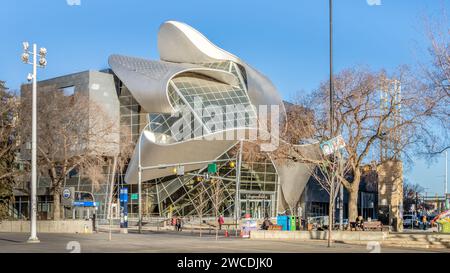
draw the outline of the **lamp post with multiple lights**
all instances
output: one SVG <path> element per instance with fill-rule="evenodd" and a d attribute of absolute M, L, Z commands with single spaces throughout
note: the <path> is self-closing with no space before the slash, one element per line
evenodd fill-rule
<path fill-rule="evenodd" d="M 46 57 L 47 51 L 44 47 L 39 49 L 39 65 L 37 62 L 37 45 L 33 44 L 32 53 L 29 49 L 29 42 L 23 42 L 23 52 L 21 56 L 22 61 L 26 64 L 29 64 L 33 66 L 33 73 L 28 75 L 28 81 L 32 80 L 32 121 L 31 162 L 31 198 L 30 233 L 31 233 L 28 242 L 33 243 L 39 242 L 37 235 L 37 230 L 36 226 L 37 216 L 36 218 L 37 210 L 36 194 L 37 186 L 37 138 L 37 67 L 44 68 L 47 64 Z M 33 59 L 30 62 L 30 53 Z"/>

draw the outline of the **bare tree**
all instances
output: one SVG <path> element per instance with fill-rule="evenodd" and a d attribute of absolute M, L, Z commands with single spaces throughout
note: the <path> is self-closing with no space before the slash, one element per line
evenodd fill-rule
<path fill-rule="evenodd" d="M 222 203 L 223 189 L 222 185 L 222 180 L 219 178 L 212 178 L 211 180 L 212 198 L 212 202 L 214 213 L 216 225 L 216 241 L 218 238 L 218 232 L 219 228 L 217 224 L 220 213 L 220 207 Z"/>
<path fill-rule="evenodd" d="M 17 118 L 18 100 L 7 88 L 4 81 L 0 81 L 0 219 L 8 217 L 9 207 L 10 204 L 13 200 L 13 189 L 16 183 L 15 177 L 20 173 L 19 167 L 17 169 L 16 154 L 18 150 L 17 125 L 18 125 Z"/>
<path fill-rule="evenodd" d="M 289 165 L 296 161 L 311 165 L 311 170 L 316 167 L 320 170 L 329 171 L 335 174 L 337 180 L 344 185 L 349 194 L 349 219 L 354 219 L 358 216 L 357 207 L 358 192 L 363 172 L 363 166 L 376 160 L 380 164 L 390 161 L 402 160 L 408 162 L 412 162 L 412 154 L 428 149 L 433 142 L 439 141 L 439 131 L 429 127 L 430 122 L 439 121 L 442 116 L 442 110 L 446 105 L 446 99 L 440 92 L 417 80 L 416 75 L 406 67 L 401 67 L 389 76 L 385 71 L 374 72 L 364 67 L 359 67 L 344 70 L 335 76 L 334 132 L 345 140 L 345 149 L 341 152 L 341 172 L 333 168 L 322 168 L 336 161 L 320 155 L 318 144 L 330 139 L 329 116 L 329 83 L 325 82 L 309 96 L 299 99 L 297 103 L 301 108 L 311 110 L 297 113 L 298 119 L 288 119 L 285 133 L 280 134 L 281 141 L 277 149 L 270 156 Z M 306 138 L 312 138 L 317 141 L 317 145 L 311 145 L 311 149 L 307 149 L 302 145 L 298 145 L 298 141 Z M 330 179 L 318 179 L 325 188 L 329 188 Z M 389 153 L 381 153 L 380 148 L 381 144 L 388 147 Z"/>
<path fill-rule="evenodd" d="M 202 226 L 204 213 L 208 203 L 207 189 L 205 187 L 204 182 L 202 177 L 197 187 L 197 191 L 196 195 L 197 197 L 194 201 L 194 205 L 196 209 L 199 218 L 200 224 L 200 237 L 202 237 Z"/>
<path fill-rule="evenodd" d="M 50 180 L 50 189 L 53 195 L 53 219 L 57 220 L 61 218 L 60 194 L 66 177 L 70 172 L 82 170 L 95 185 L 104 179 L 102 168 L 107 162 L 107 157 L 117 153 L 118 148 L 117 131 L 115 125 L 98 104 L 91 101 L 84 95 L 79 93 L 69 96 L 65 96 L 62 90 L 52 88 L 41 88 L 38 100 L 38 134 L 37 138 L 38 150 L 38 164 L 41 175 L 48 176 Z M 30 101 L 31 97 L 29 87 L 22 90 L 21 116 L 23 141 L 27 141 L 30 136 Z"/>
<path fill-rule="evenodd" d="M 332 233 L 335 221 L 335 214 L 336 202 L 335 202 L 339 192 L 339 188 L 341 184 L 337 177 L 343 175 L 348 166 L 344 166 L 343 167 L 344 163 L 342 159 L 342 155 L 340 151 L 336 151 L 332 155 L 328 155 L 320 154 L 316 164 L 308 165 L 312 176 L 318 183 L 327 193 L 329 197 L 328 218 L 328 232 L 327 237 L 328 243 L 328 247 L 330 247 L 332 243 Z"/>
<path fill-rule="evenodd" d="M 424 190 L 424 188 L 418 184 L 404 183 L 403 188 L 403 203 L 405 211 L 410 211 L 414 204 L 416 211 L 419 204 L 419 196 Z"/>
<path fill-rule="evenodd" d="M 439 118 L 437 126 L 443 128 L 440 133 L 439 141 L 432 142 L 426 151 L 428 156 L 433 156 L 441 153 L 445 150 L 450 148 L 449 138 L 450 124 L 449 118 L 450 114 L 450 109 L 448 106 L 450 103 L 450 47 L 449 43 L 450 39 L 450 21 L 444 5 L 441 10 L 441 16 L 438 16 L 433 19 L 426 19 L 425 26 L 426 36 L 429 42 L 428 47 L 428 52 L 431 62 L 427 63 L 421 62 L 422 74 L 422 80 L 429 89 L 433 90 L 437 97 L 441 97 L 444 103 L 440 104 L 440 108 L 437 112 Z"/>
<path fill-rule="evenodd" d="M 336 173 L 338 179 L 349 192 L 349 219 L 357 219 L 357 201 L 363 166 L 377 159 L 381 165 L 387 161 L 400 159 L 410 161 L 412 152 L 425 149 L 431 142 L 436 141 L 436 132 L 428 127 L 429 123 L 440 115 L 439 109 L 444 102 L 443 97 L 436 94 L 435 90 L 431 90 L 416 80 L 414 76 L 408 68 L 403 67 L 389 77 L 385 71 L 375 72 L 362 68 L 346 69 L 335 76 L 335 96 L 334 131 L 345 139 L 346 145 L 342 158 L 348 168 L 342 174 Z M 328 83 L 324 83 L 304 102 L 313 108 L 315 115 L 314 122 L 316 139 L 322 140 L 327 138 L 329 133 L 328 94 Z M 385 142 L 392 143 L 390 153 L 380 158 L 379 144 Z M 302 157 L 305 161 L 317 164 L 321 163 L 306 157 Z M 401 97 L 399 97 L 399 90 L 391 90 L 396 88 L 401 88 Z M 400 84 L 392 85 L 393 81 Z M 382 91 L 384 95 L 380 97 Z"/>

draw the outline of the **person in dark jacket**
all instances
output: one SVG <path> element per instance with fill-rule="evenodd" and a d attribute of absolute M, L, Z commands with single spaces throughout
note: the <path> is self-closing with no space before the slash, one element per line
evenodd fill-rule
<path fill-rule="evenodd" d="M 266 230 L 268 230 L 270 226 L 272 226 L 273 225 L 271 221 L 270 221 L 268 217 L 266 217 L 263 222 L 262 227 L 261 225 L 261 229 Z"/>

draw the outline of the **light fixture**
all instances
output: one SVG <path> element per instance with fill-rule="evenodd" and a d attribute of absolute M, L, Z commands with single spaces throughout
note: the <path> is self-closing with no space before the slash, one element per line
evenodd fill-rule
<path fill-rule="evenodd" d="M 29 47 L 29 43 L 25 41 L 25 42 L 22 43 L 23 47 L 24 52 L 25 51 L 28 51 Z"/>
<path fill-rule="evenodd" d="M 40 58 L 39 63 L 41 66 L 46 66 L 47 63 L 46 58 L 42 58 L 44 57 Z"/>
<path fill-rule="evenodd" d="M 21 58 L 23 63 L 28 63 L 29 59 L 29 54 L 27 52 L 23 52 L 25 53 L 22 53 Z"/>
<path fill-rule="evenodd" d="M 46 48 L 40 48 L 39 54 L 43 57 L 46 56 L 47 52 Z"/>
<path fill-rule="evenodd" d="M 33 79 L 33 75 L 30 73 L 28 73 L 27 78 L 28 81 L 31 81 Z"/>

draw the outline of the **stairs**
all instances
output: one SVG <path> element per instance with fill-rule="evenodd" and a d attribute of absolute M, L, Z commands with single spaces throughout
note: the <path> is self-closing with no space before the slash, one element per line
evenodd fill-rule
<path fill-rule="evenodd" d="M 381 242 L 381 246 L 401 247 L 416 248 L 439 249 L 446 248 L 450 248 L 450 234 L 435 234 L 405 233 L 390 233 L 387 239 Z"/>

